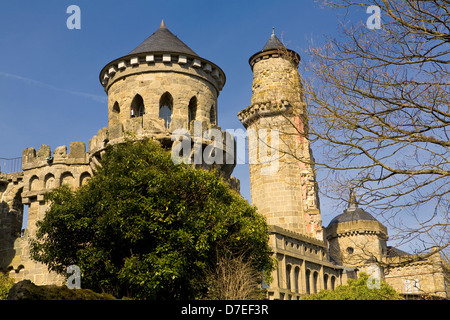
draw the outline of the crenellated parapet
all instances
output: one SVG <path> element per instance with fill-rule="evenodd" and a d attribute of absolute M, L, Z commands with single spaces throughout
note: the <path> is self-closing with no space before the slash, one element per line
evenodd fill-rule
<path fill-rule="evenodd" d="M 198 167 L 209 169 L 213 168 L 218 170 L 226 179 L 230 179 L 230 183 L 234 189 L 239 189 L 239 181 L 236 179 L 231 179 L 231 174 L 236 164 L 235 157 L 235 141 L 233 136 L 219 127 L 210 125 L 206 122 L 198 121 L 192 121 L 192 125 L 189 130 L 185 128 L 181 127 L 170 130 L 158 127 L 148 127 L 145 122 L 135 120 L 139 119 L 130 119 L 125 127 L 120 123 L 108 128 L 100 129 L 97 134 L 90 139 L 89 144 L 89 150 L 90 164 L 93 170 L 100 164 L 101 156 L 107 146 L 124 143 L 130 140 L 142 140 L 146 138 L 159 142 L 164 147 L 172 152 L 176 152 L 173 147 L 185 139 L 190 139 L 190 153 L 191 163 Z M 210 157 L 211 152 L 218 160 L 213 163 L 209 163 L 204 159 Z M 194 154 L 197 149 L 201 153 L 199 162 L 199 156 Z M 198 149 L 195 145 L 201 146 Z M 217 155 L 221 153 L 220 157 Z"/>
<path fill-rule="evenodd" d="M 261 103 L 257 103 L 253 104 L 242 110 L 238 113 L 238 117 L 242 124 L 247 127 L 254 121 L 261 117 L 279 115 L 279 114 L 288 115 L 292 111 L 292 107 L 289 101 L 284 100 L 278 102 L 274 101 L 270 101 Z"/>
<path fill-rule="evenodd" d="M 48 145 L 42 145 L 37 151 L 33 148 L 28 148 L 23 151 L 22 162 L 24 187 L 22 197 L 23 204 L 28 204 L 33 201 L 44 201 L 44 194 L 64 184 L 68 184 L 70 188 L 74 190 L 85 183 L 92 175 L 92 171 L 89 165 L 89 157 L 84 142 L 71 142 L 69 151 L 66 146 L 57 147 L 53 153 L 51 149 Z"/>

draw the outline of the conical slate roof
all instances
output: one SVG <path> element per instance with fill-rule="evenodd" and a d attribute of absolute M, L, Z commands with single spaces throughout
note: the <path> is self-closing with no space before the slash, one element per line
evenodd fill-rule
<path fill-rule="evenodd" d="M 282 55 L 286 55 L 293 59 L 291 60 L 296 63 L 297 67 L 300 61 L 300 57 L 298 53 L 292 50 L 286 48 L 286 47 L 279 39 L 275 34 L 274 27 L 272 33 L 269 39 L 264 46 L 262 50 L 252 55 L 249 59 L 249 63 L 252 69 L 254 64 L 258 61 L 265 55 L 269 55 L 269 56 L 273 53 L 278 53 L 277 57 L 281 53 Z"/>
<path fill-rule="evenodd" d="M 154 52 L 165 52 L 186 54 L 194 56 L 199 56 L 168 29 L 163 20 L 158 30 L 156 31 L 149 37 L 137 47 L 129 53 L 129 55 L 134 54 Z"/>
<path fill-rule="evenodd" d="M 265 51 L 275 49 L 286 49 L 286 48 L 283 44 L 278 38 L 275 34 L 274 29 L 273 30 L 272 34 L 267 42 L 263 48 L 262 51 Z"/>

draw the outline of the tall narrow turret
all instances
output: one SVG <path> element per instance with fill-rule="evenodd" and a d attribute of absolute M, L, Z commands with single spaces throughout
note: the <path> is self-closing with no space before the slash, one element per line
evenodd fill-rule
<path fill-rule="evenodd" d="M 274 225 L 320 239 L 323 237 L 322 232 L 318 196 L 318 191 L 312 157 L 307 132 L 307 121 L 305 113 L 305 106 L 298 68 L 300 57 L 296 52 L 286 48 L 273 32 L 263 49 L 250 57 L 249 62 L 253 72 L 253 80 L 251 105 L 239 112 L 238 116 L 243 125 L 247 128 L 249 137 L 249 146 L 251 201 L 267 219 L 269 225 Z"/>

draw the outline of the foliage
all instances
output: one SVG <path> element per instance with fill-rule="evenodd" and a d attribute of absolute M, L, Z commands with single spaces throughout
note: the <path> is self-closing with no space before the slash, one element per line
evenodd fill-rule
<path fill-rule="evenodd" d="M 8 295 L 8 293 L 11 288 L 14 284 L 14 280 L 7 275 L 7 274 L 0 272 L 0 300 L 6 300 Z"/>
<path fill-rule="evenodd" d="M 171 160 L 169 153 L 150 139 L 111 146 L 107 148 L 97 172 L 91 180 L 74 193 L 63 186 L 46 196 L 52 204 L 44 219 L 39 222 L 36 238 L 31 243 L 32 257 L 48 266 L 49 270 L 64 274 L 68 266 L 75 264 L 81 268 L 81 287 L 107 292 L 119 297 L 124 296 L 142 299 L 196 299 L 204 297 L 207 291 L 206 272 L 217 262 L 217 256 L 241 254 L 241 248 L 245 248 L 245 259 L 252 262 L 253 267 L 258 270 L 265 270 L 269 274 L 274 265 L 270 253 L 267 228 L 264 218 L 237 193 L 229 188 L 217 172 L 193 168 L 187 165 L 175 165 Z"/>
<path fill-rule="evenodd" d="M 11 289 L 8 295 L 8 300 L 116 300 L 113 296 L 105 293 L 99 294 L 87 289 L 70 289 L 66 286 L 46 285 L 37 286 L 29 280 L 22 280 L 14 285 Z"/>
<path fill-rule="evenodd" d="M 388 285 L 385 281 L 381 280 L 379 289 L 375 288 L 369 288 L 368 284 L 371 280 L 368 275 L 364 273 L 360 273 L 358 279 L 349 279 L 346 285 L 340 285 L 336 287 L 334 291 L 328 290 L 322 290 L 318 293 L 304 297 L 303 300 L 404 300 L 393 288 Z"/>

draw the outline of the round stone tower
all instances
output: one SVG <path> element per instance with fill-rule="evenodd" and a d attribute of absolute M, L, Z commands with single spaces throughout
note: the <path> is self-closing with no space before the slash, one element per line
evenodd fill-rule
<path fill-rule="evenodd" d="M 269 225 L 274 225 L 322 240 L 321 218 L 319 209 L 318 192 L 313 163 L 307 132 L 307 122 L 300 78 L 298 71 L 300 56 L 295 52 L 286 48 L 273 32 L 263 49 L 250 57 L 249 62 L 253 72 L 253 79 L 251 105 L 241 111 L 238 115 L 241 122 L 247 129 L 249 141 L 250 184 L 251 188 L 251 201 L 267 219 Z"/>
<path fill-rule="evenodd" d="M 225 139 L 220 143 L 210 137 L 206 137 L 202 134 L 209 129 L 216 129 L 221 135 L 226 136 L 218 127 L 217 110 L 217 100 L 226 80 L 224 72 L 216 65 L 198 55 L 170 31 L 162 20 L 160 28 L 128 54 L 107 64 L 100 72 L 100 80 L 108 97 L 108 127 L 101 130 L 90 142 L 89 150 L 95 166 L 101 152 L 107 144 L 123 143 L 129 131 L 133 137 L 138 139 L 146 137 L 159 141 L 167 147 L 171 147 L 174 141 L 174 132 L 184 129 L 192 139 L 201 144 L 203 150 L 214 141 L 216 155 L 220 152 L 226 153 Z M 227 177 L 229 177 L 235 165 L 234 160 L 223 163 L 213 165 Z M 211 167 L 198 160 L 195 165 Z M 194 126 L 196 133 L 194 137 Z"/>
<path fill-rule="evenodd" d="M 142 123 L 144 128 L 156 133 L 161 132 L 172 131 L 177 128 L 188 128 L 191 121 L 196 120 L 204 122 L 206 126 L 217 125 L 217 99 L 222 88 L 225 83 L 225 75 L 221 69 L 213 63 L 200 57 L 169 30 L 162 21 L 160 28 L 126 56 L 119 58 L 107 64 L 100 73 L 100 79 L 108 96 L 108 111 L 109 119 L 108 124 L 110 128 L 119 123 L 123 125 L 125 130 L 136 125 L 136 122 Z"/>
<path fill-rule="evenodd" d="M 387 248 L 385 243 L 388 239 L 387 228 L 369 213 L 359 208 L 354 195 L 352 193 L 349 203 L 349 207 L 341 214 L 332 219 L 326 229 L 326 238 L 329 243 L 329 252 L 332 259 L 339 264 L 346 266 L 361 266 L 373 264 L 377 262 L 381 262 L 386 255 Z"/>

